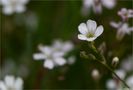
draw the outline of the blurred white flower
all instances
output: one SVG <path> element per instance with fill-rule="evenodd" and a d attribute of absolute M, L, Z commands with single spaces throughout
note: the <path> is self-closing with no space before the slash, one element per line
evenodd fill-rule
<path fill-rule="evenodd" d="M 16 80 L 14 76 L 10 76 L 8 75 L 6 76 L 5 77 L 4 81 L 0 81 L 0 90 L 22 90 L 23 88 L 23 80 L 19 77 L 16 78 Z"/>
<path fill-rule="evenodd" d="M 126 35 L 124 34 L 128 34 L 128 36 L 131 32 L 132 30 L 133 32 L 133 27 L 129 27 L 127 23 L 118 22 L 120 23 L 111 22 L 110 25 L 115 28 L 117 29 L 117 33 L 116 37 L 119 41 L 120 40 Z"/>
<path fill-rule="evenodd" d="M 118 10 L 118 15 L 121 16 L 122 19 L 125 20 L 129 18 L 133 18 L 133 9 L 129 9 L 123 8 L 119 11 Z"/>
<path fill-rule="evenodd" d="M 115 80 L 111 79 L 107 81 L 106 85 L 109 90 L 116 90 L 117 86 L 117 84 Z"/>
<path fill-rule="evenodd" d="M 45 46 L 39 45 L 39 47 L 38 47 L 41 52 L 42 53 L 37 53 L 33 55 L 33 58 L 36 60 L 45 60 L 44 63 L 44 67 L 49 68 L 47 69 L 52 69 L 56 66 L 61 66 L 67 63 L 65 58 L 64 57 L 69 51 L 73 49 L 73 44 L 72 43 L 68 41 L 69 42 L 64 42 L 57 40 L 53 42 L 52 46 Z"/>
<path fill-rule="evenodd" d="M 120 69 L 119 70 L 115 70 L 115 73 L 122 79 L 124 79 L 126 75 L 126 72 L 124 70 Z"/>
<path fill-rule="evenodd" d="M 111 9 L 115 6 L 116 2 L 116 0 L 83 0 L 83 6 L 82 10 L 84 14 L 86 11 L 89 11 L 89 9 L 93 8 L 93 11 L 96 13 L 101 13 L 102 11 L 102 5 L 107 8 L 110 9 Z"/>
<path fill-rule="evenodd" d="M 2 10 L 4 14 L 9 15 L 13 14 L 14 12 L 19 13 L 24 12 L 26 9 L 25 4 L 27 4 L 29 0 L 1 0 L 1 5 L 3 6 Z"/>
<path fill-rule="evenodd" d="M 55 40 L 52 45 L 53 49 L 55 49 L 57 52 L 57 50 L 61 52 L 67 53 L 72 50 L 74 46 L 73 46 L 72 42 L 68 41 L 64 42 L 60 40 Z"/>
<path fill-rule="evenodd" d="M 129 77 L 126 79 L 126 82 L 129 86 L 131 90 L 133 90 L 133 75 Z"/>
<path fill-rule="evenodd" d="M 98 70 L 96 69 L 94 69 L 91 74 L 92 74 L 92 77 L 96 80 L 98 80 L 100 78 L 100 74 Z"/>
<path fill-rule="evenodd" d="M 133 55 L 131 55 L 129 56 L 123 60 L 122 64 L 121 65 L 122 69 L 126 71 L 127 72 L 128 72 L 132 71 L 133 73 Z"/>
<path fill-rule="evenodd" d="M 97 23 L 96 22 L 92 20 L 88 20 L 87 23 L 88 24 L 82 23 L 78 26 L 78 29 L 81 34 L 78 34 L 78 39 L 83 40 L 89 41 L 93 41 L 99 36 L 103 33 L 103 26 L 101 25 L 97 27 Z"/>

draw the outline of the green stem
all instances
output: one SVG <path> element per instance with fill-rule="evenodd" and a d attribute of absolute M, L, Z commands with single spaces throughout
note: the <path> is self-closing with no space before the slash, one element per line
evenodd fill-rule
<path fill-rule="evenodd" d="M 89 43 L 89 45 L 91 48 L 93 54 L 95 55 L 96 59 L 94 59 L 104 66 L 116 76 L 127 88 L 131 88 L 126 84 L 126 82 L 119 77 L 113 70 L 113 69 L 109 67 L 106 63 L 106 60 L 104 56 L 99 52 L 98 51 L 94 45 L 92 44 L 94 43 Z"/>
<path fill-rule="evenodd" d="M 104 66 L 116 76 L 127 88 L 131 88 L 126 84 L 126 82 L 119 77 L 113 70 L 113 69 L 110 68 L 107 64 L 103 63 L 98 60 L 95 61 L 97 61 Z"/>

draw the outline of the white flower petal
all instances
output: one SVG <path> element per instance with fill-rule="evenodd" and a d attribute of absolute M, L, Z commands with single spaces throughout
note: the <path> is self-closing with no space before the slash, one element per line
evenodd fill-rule
<path fill-rule="evenodd" d="M 0 83 L 0 90 L 7 90 L 6 86 L 1 80 Z"/>
<path fill-rule="evenodd" d="M 103 32 L 103 26 L 102 25 L 98 26 L 98 28 L 96 30 L 95 35 L 96 37 L 100 36 Z"/>
<path fill-rule="evenodd" d="M 123 70 L 116 70 L 115 73 L 122 79 L 124 79 L 126 75 L 126 72 Z"/>
<path fill-rule="evenodd" d="M 87 38 L 87 41 L 93 41 L 98 37 L 93 37 L 91 38 Z"/>
<path fill-rule="evenodd" d="M 107 83 L 107 88 L 112 90 L 116 89 L 117 85 L 115 81 L 113 80 L 108 80 Z"/>
<path fill-rule="evenodd" d="M 33 55 L 33 58 L 36 60 L 41 60 L 46 58 L 47 57 L 43 54 L 41 53 L 37 53 Z"/>
<path fill-rule="evenodd" d="M 89 32 L 95 32 L 97 26 L 96 22 L 92 20 L 88 20 L 87 23 L 87 27 Z"/>
<path fill-rule="evenodd" d="M 26 9 L 24 5 L 18 4 L 17 4 L 15 8 L 15 10 L 17 13 L 21 13 L 25 11 Z"/>
<path fill-rule="evenodd" d="M 5 78 L 5 82 L 6 86 L 12 87 L 14 84 L 15 80 L 14 76 L 6 76 Z"/>
<path fill-rule="evenodd" d="M 110 9 L 114 7 L 116 3 L 116 0 L 101 0 L 103 5 L 107 8 Z"/>
<path fill-rule="evenodd" d="M 60 57 L 59 58 L 55 58 L 54 61 L 56 64 L 61 66 L 65 64 L 66 62 L 66 60 L 64 58 Z"/>
<path fill-rule="evenodd" d="M 3 13 L 7 15 L 11 15 L 14 11 L 14 8 L 12 6 L 8 5 L 6 7 L 5 5 L 2 9 Z"/>
<path fill-rule="evenodd" d="M 62 48 L 64 52 L 68 52 L 72 50 L 74 46 L 73 45 L 70 41 L 66 42 L 65 41 L 63 48 Z"/>
<path fill-rule="evenodd" d="M 123 22 L 119 22 L 117 23 L 112 21 L 111 23 L 110 21 L 110 25 L 115 28 L 118 28 L 121 24 Z"/>
<path fill-rule="evenodd" d="M 78 27 L 79 32 L 82 34 L 87 34 L 88 30 L 86 24 L 85 23 L 81 23 Z"/>
<path fill-rule="evenodd" d="M 40 51 L 47 55 L 51 55 L 52 51 L 52 47 L 39 45 L 38 47 Z"/>
<path fill-rule="evenodd" d="M 78 39 L 82 40 L 86 40 L 88 38 L 84 35 L 80 34 L 78 34 Z"/>
<path fill-rule="evenodd" d="M 51 60 L 46 60 L 44 63 L 44 67 L 45 67 L 49 69 L 53 69 L 54 67 L 54 62 Z"/>
<path fill-rule="evenodd" d="M 22 88 L 23 84 L 23 80 L 22 79 L 18 77 L 17 79 L 16 77 L 16 80 L 14 84 L 15 88 L 17 89 L 15 90 L 22 90 L 23 86 Z"/>

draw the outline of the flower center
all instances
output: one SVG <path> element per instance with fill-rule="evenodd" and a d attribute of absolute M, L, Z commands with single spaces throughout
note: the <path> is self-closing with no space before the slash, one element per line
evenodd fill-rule
<path fill-rule="evenodd" d="M 87 38 L 94 37 L 94 34 L 93 33 L 89 33 L 85 36 L 89 37 Z"/>

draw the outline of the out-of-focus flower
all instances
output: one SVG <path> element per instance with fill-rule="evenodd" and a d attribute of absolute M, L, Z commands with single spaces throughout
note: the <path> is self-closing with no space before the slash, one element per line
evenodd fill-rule
<path fill-rule="evenodd" d="M 126 79 L 126 81 L 129 86 L 131 90 L 133 90 L 133 75 L 129 77 Z"/>
<path fill-rule="evenodd" d="M 16 80 L 14 76 L 7 75 L 4 80 L 5 81 L 0 81 L 0 90 L 22 90 L 23 88 L 23 80 L 19 77 L 16 78 Z"/>
<path fill-rule="evenodd" d="M 95 68 L 92 72 L 92 77 L 96 80 L 98 80 L 100 78 L 100 74 L 98 70 L 96 69 Z"/>
<path fill-rule="evenodd" d="M 124 70 L 120 69 L 118 70 L 116 70 L 115 73 L 122 79 L 124 79 L 126 75 L 126 72 Z"/>
<path fill-rule="evenodd" d="M 61 66 L 65 64 L 66 62 L 66 60 L 61 56 L 65 55 L 57 51 L 56 53 L 55 49 L 54 51 L 52 47 L 44 46 L 39 46 L 39 51 L 40 49 L 41 53 L 34 54 L 33 57 L 35 60 L 45 60 L 44 64 L 44 68 L 45 67 L 49 69 L 53 69 L 54 67 L 54 66 L 58 65 Z"/>
<path fill-rule="evenodd" d="M 123 20 L 127 20 L 129 18 L 133 18 L 133 9 L 129 9 L 127 10 L 126 8 L 122 8 L 119 12 L 118 10 L 118 15 L 121 16 L 121 17 Z"/>
<path fill-rule="evenodd" d="M 73 49 L 73 44 L 72 43 L 68 41 L 69 42 L 63 42 L 59 40 L 57 40 L 53 42 L 52 46 L 45 46 L 39 45 L 39 47 L 38 47 L 41 52 L 42 53 L 37 53 L 33 55 L 33 58 L 36 60 L 45 60 L 44 64 L 44 68 L 45 67 L 49 69 L 52 69 L 56 66 L 61 66 L 67 63 L 66 59 L 64 57 L 69 51 Z"/>
<path fill-rule="evenodd" d="M 109 90 L 116 90 L 117 84 L 115 80 L 111 79 L 109 80 L 108 80 L 106 85 Z"/>
<path fill-rule="evenodd" d="M 132 60 L 133 56 L 132 55 L 130 56 L 126 59 L 125 58 L 121 65 L 120 69 L 116 70 L 115 71 L 118 76 L 125 81 L 130 88 L 130 89 L 131 90 L 133 89 L 133 72 L 132 74 L 133 70 L 132 68 L 133 66 L 133 60 L 132 62 L 133 58 Z M 115 79 L 111 79 L 109 80 L 108 80 L 106 84 L 108 89 L 109 90 L 130 90 L 127 88 L 125 88 L 125 87 L 119 80 Z"/>
<path fill-rule="evenodd" d="M 82 10 L 84 14 L 87 10 L 88 12 L 91 7 L 92 7 L 94 12 L 97 13 L 101 13 L 102 11 L 102 6 L 107 7 L 105 8 L 111 9 L 115 6 L 116 2 L 116 0 L 83 0 L 83 6 Z"/>
<path fill-rule="evenodd" d="M 67 53 L 72 50 L 74 46 L 73 46 L 72 42 L 68 41 L 64 42 L 60 40 L 55 40 L 52 45 L 53 49 L 55 49 L 57 52 L 57 50 L 61 52 Z"/>
<path fill-rule="evenodd" d="M 1 72 L 0 70 L 1 74 L 0 72 L 0 78 L 6 77 L 4 76 L 7 75 L 14 75 L 15 74 L 16 75 L 24 78 L 28 76 L 29 72 L 29 70 L 27 66 L 28 65 L 20 64 L 19 65 L 15 63 L 12 59 L 5 59 L 5 62 L 3 64 L 0 68 Z"/>
<path fill-rule="evenodd" d="M 26 9 L 25 5 L 27 4 L 29 0 L 1 0 L 1 5 L 3 6 L 2 10 L 4 14 L 9 15 L 13 14 L 14 12 L 19 13 L 24 12 Z"/>
<path fill-rule="evenodd" d="M 133 71 L 133 55 L 131 55 L 129 56 L 123 60 L 123 61 L 121 65 L 122 69 L 126 71 L 127 72 Z"/>
<path fill-rule="evenodd" d="M 88 20 L 87 23 L 88 24 L 82 23 L 78 26 L 78 29 L 81 34 L 78 34 L 78 39 L 83 40 L 89 41 L 93 41 L 99 36 L 103 33 L 103 26 L 101 25 L 97 27 L 97 23 L 96 22 L 92 20 Z"/>
<path fill-rule="evenodd" d="M 117 33 L 116 37 L 119 41 L 120 40 L 126 35 L 124 34 L 128 34 L 128 36 L 131 32 L 132 30 L 133 32 L 133 27 L 129 27 L 127 23 L 118 22 L 120 23 L 111 22 L 110 25 L 115 28 L 117 29 Z"/>

